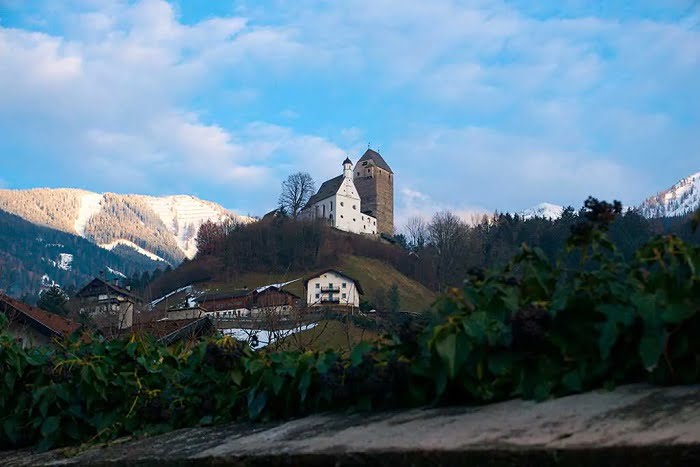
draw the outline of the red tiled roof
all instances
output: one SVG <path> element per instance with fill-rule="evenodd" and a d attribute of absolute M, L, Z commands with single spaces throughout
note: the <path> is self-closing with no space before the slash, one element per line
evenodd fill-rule
<path fill-rule="evenodd" d="M 66 318 L 28 305 L 20 301 L 0 293 L 0 303 L 3 303 L 9 307 L 15 312 L 20 314 L 23 319 L 45 334 L 50 333 L 57 336 L 68 336 L 80 328 L 80 324 Z"/>

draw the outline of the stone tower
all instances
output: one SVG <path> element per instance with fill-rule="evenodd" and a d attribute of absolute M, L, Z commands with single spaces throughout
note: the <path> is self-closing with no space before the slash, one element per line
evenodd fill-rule
<path fill-rule="evenodd" d="M 394 174 L 391 168 L 380 154 L 372 149 L 368 149 L 355 165 L 353 176 L 355 185 L 361 199 L 361 206 L 362 212 L 377 218 L 377 232 L 393 236 L 394 232 Z"/>

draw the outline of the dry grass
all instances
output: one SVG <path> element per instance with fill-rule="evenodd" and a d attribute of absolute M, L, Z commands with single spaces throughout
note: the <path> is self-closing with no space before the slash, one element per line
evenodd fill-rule
<path fill-rule="evenodd" d="M 401 303 L 401 309 L 407 311 L 422 312 L 428 310 L 436 297 L 434 293 L 421 284 L 407 277 L 386 263 L 380 260 L 356 256 L 348 256 L 343 258 L 335 268 L 360 281 L 365 293 L 364 300 L 371 299 L 381 290 L 388 291 L 393 284 L 398 284 Z M 197 285 L 198 290 L 206 289 L 224 292 L 241 289 L 245 286 L 254 288 L 277 283 L 281 283 L 296 279 L 301 279 L 285 287 L 286 290 L 303 298 L 305 294 L 303 279 L 311 275 L 313 271 L 298 271 L 281 274 L 249 273 L 237 275 L 226 280 Z"/>
<path fill-rule="evenodd" d="M 381 339 L 381 335 L 375 332 L 365 330 L 358 327 L 349 322 L 345 323 L 335 320 L 322 320 L 312 329 L 294 334 L 279 341 L 274 345 L 275 349 L 284 350 L 296 350 L 300 351 L 317 350 L 326 350 L 333 349 L 344 353 L 348 351 L 361 341 L 373 342 Z"/>

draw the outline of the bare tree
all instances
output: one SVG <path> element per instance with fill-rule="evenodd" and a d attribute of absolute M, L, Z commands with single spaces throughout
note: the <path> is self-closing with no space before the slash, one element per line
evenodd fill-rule
<path fill-rule="evenodd" d="M 425 219 L 419 216 L 415 216 L 408 219 L 405 224 L 404 229 L 408 238 L 409 246 L 415 251 L 420 250 L 424 248 L 429 236 L 428 228 L 428 224 Z"/>
<path fill-rule="evenodd" d="M 429 237 L 430 241 L 436 252 L 436 270 L 440 287 L 444 287 L 448 282 L 453 271 L 459 260 L 461 251 L 464 246 L 464 241 L 467 235 L 467 227 L 461 219 L 450 211 L 443 211 L 435 214 L 428 226 Z"/>
<path fill-rule="evenodd" d="M 299 214 L 310 198 L 315 192 L 315 185 L 311 176 L 305 172 L 297 172 L 289 176 L 282 184 L 282 191 L 278 202 L 280 209 L 293 218 L 297 218 Z"/>

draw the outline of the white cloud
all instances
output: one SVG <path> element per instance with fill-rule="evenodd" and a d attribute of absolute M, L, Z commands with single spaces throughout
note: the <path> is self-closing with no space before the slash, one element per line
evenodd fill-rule
<path fill-rule="evenodd" d="M 217 80 L 217 75 L 234 67 L 237 73 L 244 73 L 246 68 L 260 72 L 267 67 L 279 71 L 303 60 L 303 56 L 310 53 L 305 46 L 295 42 L 292 31 L 282 28 L 248 26 L 244 18 L 213 18 L 191 25 L 181 24 L 172 5 L 162 0 L 148 0 L 131 4 L 116 2 L 101 2 L 98 9 L 65 14 L 66 34 L 59 36 L 0 27 L 0 61 L 4 65 L 0 78 L 0 120 L 20 145 L 36 147 L 37 152 L 46 153 L 52 150 L 70 167 L 71 176 L 120 190 L 154 190 L 168 185 L 163 180 L 181 177 L 223 185 L 233 183 L 238 191 L 250 190 L 270 182 L 278 174 L 277 159 L 286 157 L 290 166 L 302 159 L 323 160 L 343 152 L 323 138 L 297 134 L 291 130 L 262 123 L 245 123 L 232 129 L 205 120 L 205 116 L 188 109 L 190 99 Z M 258 91 L 250 88 L 228 89 L 225 99 L 240 105 L 255 99 Z"/>
<path fill-rule="evenodd" d="M 485 208 L 474 206 L 469 206 L 439 202 L 435 200 L 429 195 L 405 186 L 403 188 L 399 188 L 396 193 L 396 201 L 395 224 L 397 231 L 402 232 L 408 220 L 413 217 L 420 217 L 429 222 L 435 213 L 442 211 L 450 211 L 459 217 L 465 222 L 472 225 L 480 221 L 483 216 L 492 213 Z"/>

